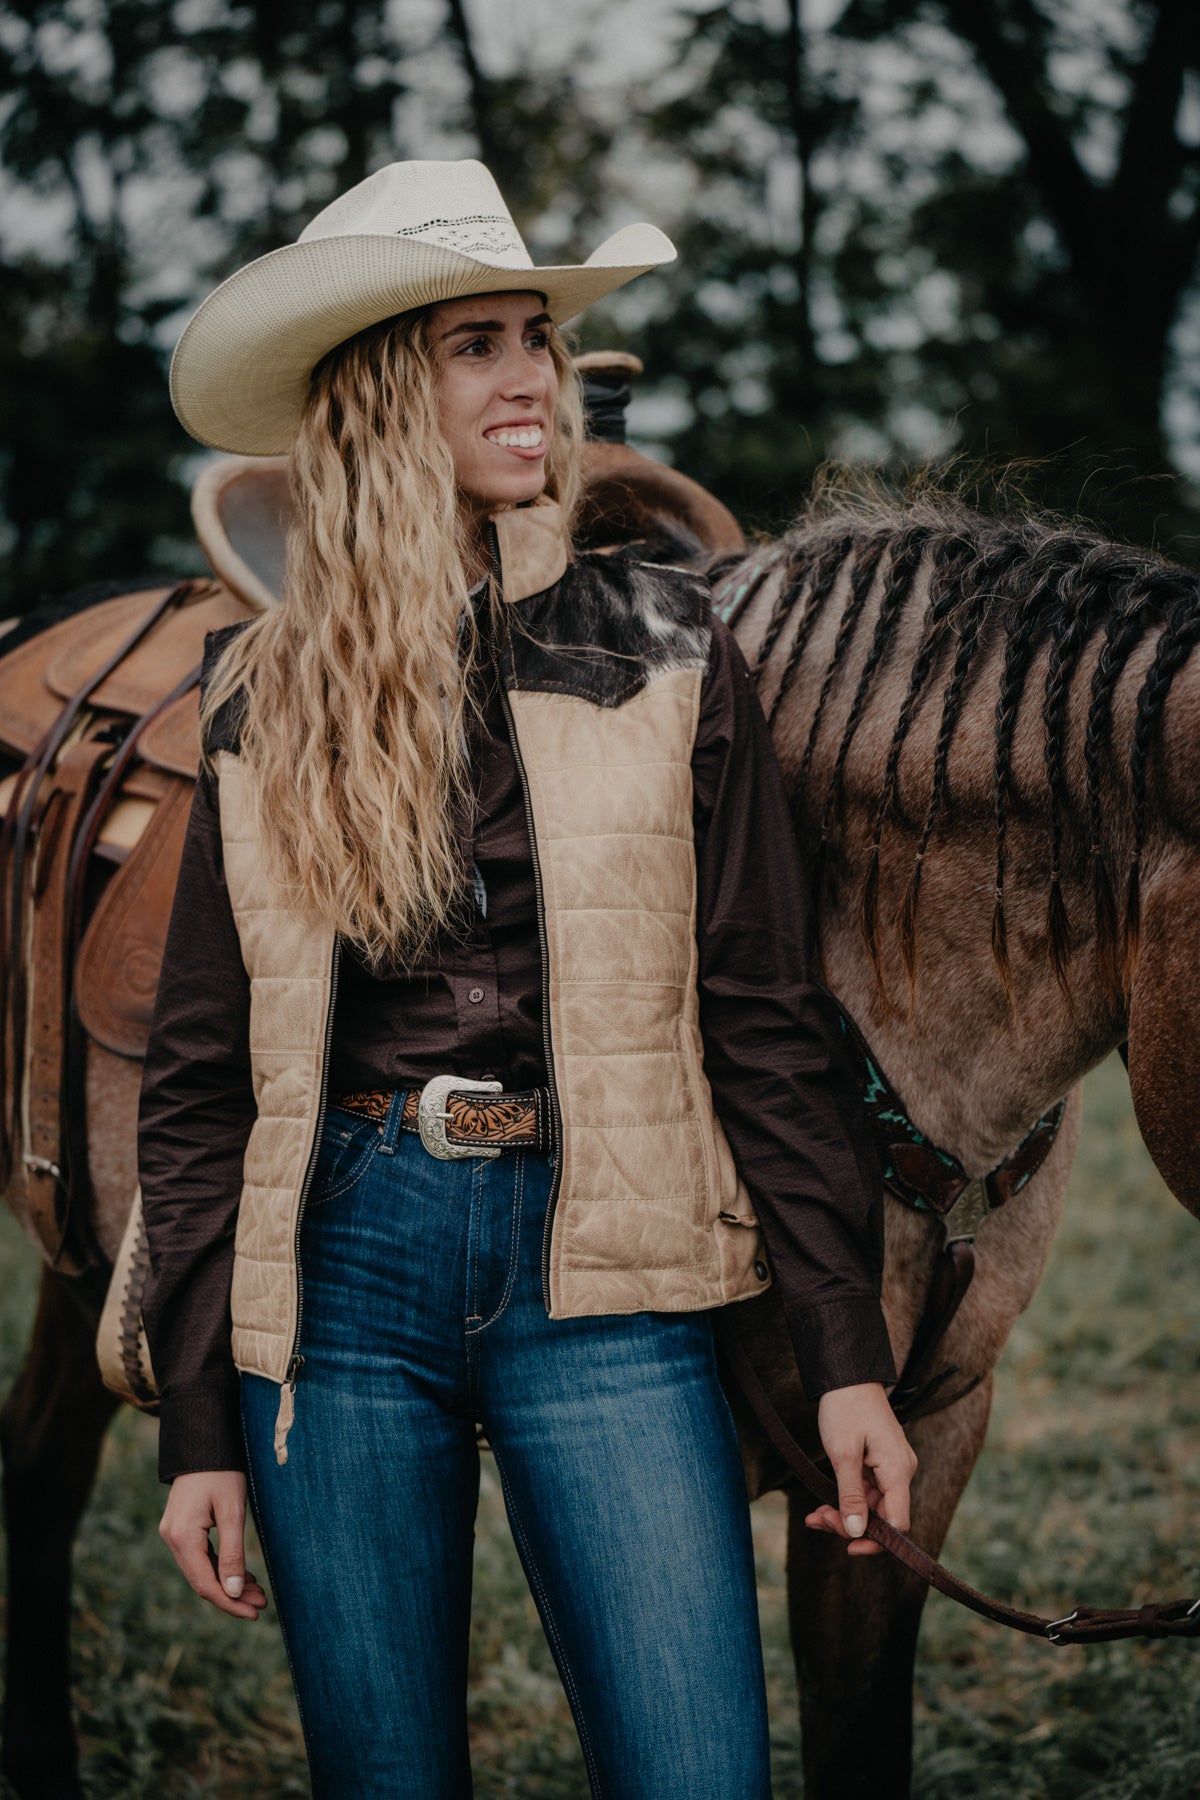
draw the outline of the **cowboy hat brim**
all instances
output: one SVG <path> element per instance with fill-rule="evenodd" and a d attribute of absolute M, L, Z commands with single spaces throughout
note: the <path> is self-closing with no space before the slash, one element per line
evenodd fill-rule
<path fill-rule="evenodd" d="M 334 346 L 384 318 L 435 302 L 475 294 L 529 290 L 544 295 L 546 309 L 559 325 L 630 280 L 676 257 L 670 239 L 650 224 L 624 226 L 602 243 L 582 265 L 543 267 L 501 265 L 461 254 L 434 243 L 378 233 L 342 233 L 300 241 L 264 255 L 234 273 L 204 301 L 179 338 L 170 369 L 170 393 L 177 415 L 190 434 L 205 446 L 233 453 L 271 455 L 288 453 L 299 428 L 313 366 Z"/>

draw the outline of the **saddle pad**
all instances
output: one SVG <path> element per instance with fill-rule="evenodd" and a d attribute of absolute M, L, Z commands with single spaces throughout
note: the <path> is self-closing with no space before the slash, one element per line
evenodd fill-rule
<path fill-rule="evenodd" d="M 0 741 L 7 748 L 24 756 L 34 749 L 63 711 L 62 697 L 48 685 L 47 670 L 65 650 L 78 642 L 89 649 L 103 636 L 103 647 L 88 659 L 90 669 L 96 669 L 169 590 L 165 587 L 116 597 L 51 626 L 0 659 Z M 83 676 L 69 692 L 74 693 L 83 682 Z M 160 693 L 169 691 L 170 683 L 163 683 Z"/>
<path fill-rule="evenodd" d="M 200 758 L 199 689 L 195 688 L 179 697 L 144 729 L 137 747 L 143 759 L 158 770 L 193 779 L 198 775 Z"/>
<path fill-rule="evenodd" d="M 104 1047 L 124 1057 L 144 1058 L 193 791 L 191 781 L 173 781 L 146 829 L 102 895 L 81 946 L 75 981 L 76 1007 L 85 1030 Z"/>
<path fill-rule="evenodd" d="M 195 600 L 172 609 L 97 688 L 90 702 L 96 709 L 141 716 L 157 703 L 201 661 L 206 633 L 255 615 L 250 607 L 223 588 L 213 586 Z M 132 626 L 103 618 L 107 608 L 101 605 L 77 620 L 73 639 L 46 666 L 46 681 L 62 699 L 69 699 L 118 648 Z"/>

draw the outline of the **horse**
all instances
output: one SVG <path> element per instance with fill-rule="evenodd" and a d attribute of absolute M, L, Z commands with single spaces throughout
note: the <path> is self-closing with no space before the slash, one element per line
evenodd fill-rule
<path fill-rule="evenodd" d="M 912 1494 L 912 1538 L 936 1557 L 985 1437 L 995 1363 L 1016 1319 L 1036 1291 L 1051 1247 L 1079 1134 L 1081 1077 L 1116 1048 L 1124 1048 L 1139 1131 L 1167 1186 L 1192 1213 L 1200 1213 L 1200 1122 L 1187 1055 L 1200 1022 L 1200 762 L 1193 753 L 1200 712 L 1200 579 L 1190 570 L 1014 506 L 992 517 L 927 484 L 898 502 L 868 484 L 826 479 L 783 539 L 710 563 L 717 604 L 747 655 L 770 723 L 799 840 L 812 872 L 823 977 L 870 1053 L 863 1064 L 933 1152 L 969 1178 L 956 1209 L 913 1193 L 895 1145 L 886 1201 L 884 1306 L 897 1363 L 929 1376 L 907 1429 L 920 1460 Z M 910 1791 L 913 1661 L 926 1587 L 891 1558 L 848 1559 L 838 1543 L 803 1527 L 812 1500 L 796 1490 L 789 1496 L 788 1609 L 801 1694 L 806 1795 L 815 1800 Z M 816 1435 L 767 1295 L 727 1319 L 804 1439 Z M 779 1459 L 743 1410 L 743 1440 L 752 1495 L 780 1484 Z M 1043 1159 L 1022 1181 L 982 1185 L 1041 1124 Z"/>
<path fill-rule="evenodd" d="M 1167 926 L 1195 913 L 1189 878 L 1200 803 L 1169 749 L 1185 743 L 1193 672 L 1185 667 L 1199 617 L 1195 577 L 1147 553 L 1123 550 L 1076 528 L 1022 516 L 992 519 L 932 492 L 895 505 L 822 493 L 784 538 L 747 548 L 727 513 L 615 446 L 600 446 L 588 531 L 602 545 L 612 515 L 655 556 L 704 568 L 756 676 L 814 885 L 823 976 L 917 1134 L 977 1189 L 1057 1106 L 1045 1153 L 995 1212 L 983 1203 L 958 1245 L 950 1302 L 928 1305 L 944 1260 L 942 1212 L 888 1202 L 884 1303 L 919 1458 L 913 1536 L 937 1551 L 984 1437 L 994 1361 L 1045 1267 L 1079 1130 L 1078 1082 L 1088 1067 L 1126 1040 L 1139 1122 L 1158 1165 L 1181 1200 L 1196 1205 L 1179 1050 L 1195 1005 L 1195 979 Z M 1 1767 L 20 1796 L 78 1795 L 66 1656 L 70 1545 L 116 1400 L 99 1384 L 93 1346 L 96 1320 L 133 1195 L 138 1060 L 89 1041 L 86 1058 L 86 1217 L 57 1221 L 78 1226 L 75 1272 L 46 1268 L 30 1354 L 0 1415 L 9 1539 L 9 1683 Z M 907 1792 L 911 1751 L 911 1672 L 924 1589 L 887 1559 L 855 1560 L 801 1527 L 806 1501 L 790 1499 L 789 1595 L 803 1706 L 807 1792 L 817 1796 Z M 815 1432 L 770 1292 L 728 1320 L 802 1438 Z M 212 558 L 225 586 L 184 594 L 181 606 L 264 603 L 275 557 L 249 570 L 226 535 Z M 782 1485 L 786 1471 L 734 1393 L 751 1495 Z M 1118 920 L 1108 872 L 1127 870 L 1123 916 Z M 211 541 L 217 482 L 196 514 Z M 20 1163 L 10 1192 L 21 1209 Z"/>

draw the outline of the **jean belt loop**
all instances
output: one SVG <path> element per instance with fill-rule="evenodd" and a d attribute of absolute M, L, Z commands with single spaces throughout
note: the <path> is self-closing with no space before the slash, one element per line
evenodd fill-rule
<path fill-rule="evenodd" d="M 407 1090 L 399 1089 L 392 1093 L 385 1122 L 383 1128 L 383 1141 L 379 1148 L 379 1155 L 394 1155 L 401 1128 L 401 1120 Z"/>

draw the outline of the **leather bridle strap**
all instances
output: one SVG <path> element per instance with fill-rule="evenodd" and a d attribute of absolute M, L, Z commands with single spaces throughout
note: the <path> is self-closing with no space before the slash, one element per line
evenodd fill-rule
<path fill-rule="evenodd" d="M 874 1512 L 869 1512 L 865 1533 L 925 1583 L 988 1620 L 1049 1641 L 1056 1645 L 1101 1642 L 1125 1638 L 1195 1637 L 1200 1634 L 1200 1600 L 1190 1598 L 1122 1610 L 1107 1610 L 1078 1606 L 1068 1616 L 1054 1620 L 1013 1608 L 977 1592 Z M 836 1484 L 813 1463 L 784 1424 L 732 1329 L 718 1331 L 718 1351 L 723 1364 L 768 1437 L 801 1484 L 819 1504 L 838 1507 Z"/>

